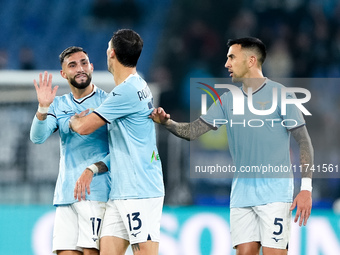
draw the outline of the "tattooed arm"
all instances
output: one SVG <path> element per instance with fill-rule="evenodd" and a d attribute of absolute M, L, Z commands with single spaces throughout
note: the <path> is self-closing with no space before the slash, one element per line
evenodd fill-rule
<path fill-rule="evenodd" d="M 313 149 L 311 141 L 306 126 L 303 126 L 295 129 L 291 132 L 293 136 L 299 145 L 300 151 L 301 176 L 303 178 L 309 179 L 310 178 L 309 182 L 311 182 L 312 174 L 311 170 L 314 163 L 313 160 Z M 306 225 L 309 217 L 311 213 L 312 204 L 312 200 L 311 191 L 305 190 L 301 190 L 294 200 L 292 205 L 290 209 L 293 210 L 297 205 L 297 211 L 295 217 L 294 222 L 297 222 L 300 216 L 299 225 Z"/>
<path fill-rule="evenodd" d="M 299 145 L 300 151 L 300 163 L 302 167 L 302 171 L 301 174 L 302 178 L 307 177 L 312 178 L 312 171 L 309 170 L 312 168 L 313 162 L 313 149 L 310 137 L 309 136 L 306 126 L 305 126 L 300 127 L 295 129 L 291 132 L 293 136 Z"/>
<path fill-rule="evenodd" d="M 169 121 L 165 124 L 164 125 L 170 132 L 179 137 L 188 140 L 194 140 L 196 139 L 203 134 L 211 130 L 212 129 L 210 126 L 200 119 L 198 119 L 190 123 L 179 123 L 169 119 Z"/>
<path fill-rule="evenodd" d="M 160 107 L 156 109 L 155 109 L 151 115 L 150 116 L 153 120 L 155 122 L 164 125 L 166 129 L 168 129 L 170 132 L 179 137 L 188 140 L 194 140 L 196 139 L 203 134 L 213 129 L 213 128 L 206 123 L 202 120 L 198 119 L 190 123 L 179 123 L 170 119 L 170 115 L 165 113 L 164 109 Z"/>

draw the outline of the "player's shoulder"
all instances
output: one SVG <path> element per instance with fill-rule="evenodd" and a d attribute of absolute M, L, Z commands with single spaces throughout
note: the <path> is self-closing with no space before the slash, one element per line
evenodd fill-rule
<path fill-rule="evenodd" d="M 95 85 L 94 84 L 95 88 L 95 92 L 96 96 L 103 97 L 107 97 L 108 93 L 102 89 L 98 87 Z"/>
<path fill-rule="evenodd" d="M 114 88 L 113 91 L 114 95 L 120 95 L 124 97 L 128 97 L 133 101 L 136 99 L 140 100 L 141 93 L 143 97 L 147 97 L 151 95 L 151 92 L 146 82 L 138 75 L 130 75 L 124 82 Z"/>
<path fill-rule="evenodd" d="M 266 87 L 271 88 L 277 88 L 282 89 L 280 88 L 284 88 L 286 87 L 282 84 L 276 81 L 266 78 L 265 84 L 266 82 Z"/>
<path fill-rule="evenodd" d="M 130 82 L 122 82 L 124 83 L 120 84 L 114 88 L 110 94 L 111 94 L 111 96 L 129 97 L 137 91 L 136 87 Z"/>
<path fill-rule="evenodd" d="M 129 76 L 123 83 L 125 83 L 126 86 L 131 87 L 132 90 L 133 88 L 138 91 L 138 90 L 142 89 L 147 86 L 147 84 L 145 80 L 137 73 L 134 74 Z"/>
<path fill-rule="evenodd" d="M 273 93 L 273 88 L 276 88 L 277 93 L 279 101 L 280 99 L 281 101 L 281 94 L 284 93 L 291 97 L 295 97 L 294 93 L 290 92 L 286 92 L 286 86 L 279 82 L 271 80 L 267 78 L 266 83 L 267 90 L 266 90 L 269 94 Z"/>
<path fill-rule="evenodd" d="M 233 97 L 233 92 L 230 90 L 229 90 L 225 92 L 219 97 L 222 99 L 232 99 Z M 241 91 L 242 91 L 242 86 L 236 86 L 235 84 L 235 87 Z"/>
<path fill-rule="evenodd" d="M 53 104 L 58 104 L 67 102 L 71 99 L 72 99 L 73 96 L 71 92 L 60 96 L 56 96 L 54 99 Z"/>

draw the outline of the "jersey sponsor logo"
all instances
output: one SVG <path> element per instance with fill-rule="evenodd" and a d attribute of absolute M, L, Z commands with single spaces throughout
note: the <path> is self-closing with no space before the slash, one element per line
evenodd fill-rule
<path fill-rule="evenodd" d="M 65 110 L 61 112 L 64 112 L 62 113 L 68 114 L 74 112 L 71 110 L 67 110 L 69 111 Z"/>
<path fill-rule="evenodd" d="M 118 94 L 114 92 L 112 92 L 112 95 L 115 96 L 121 96 L 121 94 Z"/>
<path fill-rule="evenodd" d="M 286 99 L 287 98 L 293 98 L 293 95 L 291 93 L 287 93 Z"/>
<path fill-rule="evenodd" d="M 137 94 L 138 96 L 140 101 L 141 101 L 150 97 L 151 97 L 151 92 L 148 86 L 144 87 L 142 90 L 138 91 L 137 90 Z"/>
<path fill-rule="evenodd" d="M 160 160 L 159 154 L 156 154 L 156 152 L 154 150 L 151 157 L 151 164 L 153 161 L 157 161 Z"/>

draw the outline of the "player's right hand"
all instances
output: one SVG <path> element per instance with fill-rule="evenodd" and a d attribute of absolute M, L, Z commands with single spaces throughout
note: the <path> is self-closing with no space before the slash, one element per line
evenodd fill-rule
<path fill-rule="evenodd" d="M 167 114 L 162 107 L 157 107 L 159 108 L 154 109 L 152 113 L 151 113 L 149 117 L 152 118 L 153 121 L 159 124 L 166 125 L 166 124 L 170 119 L 170 114 Z"/>
<path fill-rule="evenodd" d="M 306 190 L 302 190 L 296 197 L 293 202 L 290 208 L 290 211 L 294 210 L 296 206 L 297 208 L 296 214 L 294 220 L 295 224 L 299 219 L 299 225 L 301 228 L 302 224 L 306 226 L 308 218 L 310 217 L 312 206 L 312 197 L 311 192 Z"/>
<path fill-rule="evenodd" d="M 85 169 L 82 174 L 78 179 L 75 185 L 74 192 L 74 198 L 77 199 L 79 200 L 77 201 L 81 201 L 81 199 L 86 200 L 86 191 L 89 195 L 90 193 L 90 185 L 92 181 L 93 177 L 93 173 L 91 170 L 87 169 Z"/>
<path fill-rule="evenodd" d="M 55 86 L 52 90 L 52 74 L 48 74 L 47 70 L 44 73 L 44 78 L 42 73 L 39 74 L 39 85 L 35 79 L 33 80 L 36 91 L 39 104 L 42 107 L 49 107 L 49 106 L 53 101 L 56 95 L 57 89 L 58 91 L 58 86 Z"/>

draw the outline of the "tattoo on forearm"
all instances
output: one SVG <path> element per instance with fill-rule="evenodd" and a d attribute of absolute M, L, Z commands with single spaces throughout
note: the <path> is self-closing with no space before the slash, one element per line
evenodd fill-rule
<path fill-rule="evenodd" d="M 37 118 L 41 121 L 46 119 L 48 114 L 46 113 L 41 113 L 37 111 L 36 114 Z"/>
<path fill-rule="evenodd" d="M 183 138 L 187 140 L 194 140 L 203 134 L 207 132 L 213 128 L 200 119 L 198 119 L 190 123 L 178 123 L 174 121 L 173 121 L 168 125 L 166 125 L 166 128 L 175 135 L 179 137 Z"/>
<path fill-rule="evenodd" d="M 314 154 L 312 145 L 311 140 L 308 134 L 306 127 L 304 126 L 305 127 L 298 128 L 292 131 L 292 133 L 295 139 L 298 143 L 300 148 L 300 163 L 302 167 L 301 176 L 303 177 L 307 177 L 312 178 L 312 174 L 313 172 L 309 169 L 311 169 L 314 162 L 313 161 L 313 154 Z"/>
<path fill-rule="evenodd" d="M 138 243 L 134 244 L 132 244 L 131 247 L 133 252 L 138 251 L 140 251 L 140 247 Z"/>
<path fill-rule="evenodd" d="M 98 173 L 103 173 L 108 171 L 108 168 L 104 162 L 100 161 L 98 162 L 95 163 L 95 164 L 98 168 Z"/>

